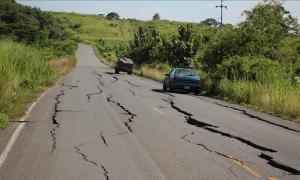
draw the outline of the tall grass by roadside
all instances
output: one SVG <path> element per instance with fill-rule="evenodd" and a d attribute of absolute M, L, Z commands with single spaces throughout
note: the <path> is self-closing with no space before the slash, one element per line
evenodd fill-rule
<path fill-rule="evenodd" d="M 58 72 L 57 68 L 52 65 L 50 66 L 46 55 L 45 57 L 46 52 L 18 43 L 8 40 L 2 40 L 0 43 L 0 112 L 0 128 L 4 128 L 7 123 L 8 119 L 14 118 L 20 116 L 25 111 L 26 107 L 26 103 L 30 102 L 38 93 L 46 87 L 50 85 L 57 76 L 57 74 L 65 72 L 64 70 Z M 59 67 L 65 66 L 66 65 L 61 63 Z"/>
<path fill-rule="evenodd" d="M 147 78 L 162 82 L 164 80 L 165 76 L 165 74 L 170 72 L 171 71 L 171 67 L 167 64 L 158 62 L 153 62 L 155 63 L 148 64 L 144 64 L 137 68 L 137 71 L 140 71 L 140 75 Z"/>
<path fill-rule="evenodd" d="M 243 80 L 229 80 L 225 79 L 220 82 L 218 89 L 219 93 L 224 99 L 234 101 L 234 102 L 247 104 L 262 111 L 268 112 L 272 114 L 278 115 L 288 119 L 295 120 L 299 122 L 300 118 L 300 85 L 295 85 L 288 82 L 277 82 L 272 84 L 266 85 L 260 83 Z"/>

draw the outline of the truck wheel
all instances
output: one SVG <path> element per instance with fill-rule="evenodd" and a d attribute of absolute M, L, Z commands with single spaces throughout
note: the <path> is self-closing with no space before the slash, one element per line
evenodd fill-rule
<path fill-rule="evenodd" d="M 119 70 L 117 69 L 115 69 L 115 74 L 119 74 Z"/>

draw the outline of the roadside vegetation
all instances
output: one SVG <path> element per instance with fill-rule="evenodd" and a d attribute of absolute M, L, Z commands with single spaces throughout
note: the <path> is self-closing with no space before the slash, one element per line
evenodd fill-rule
<path fill-rule="evenodd" d="M 68 29 L 81 41 L 91 44 L 98 50 L 96 54 L 102 56 L 106 63 L 113 65 L 117 55 L 122 53 L 133 59 L 136 63 L 135 73 L 160 81 L 164 79 L 164 74 L 169 72 L 172 67 L 183 66 L 193 67 L 202 76 L 202 94 L 216 97 L 241 104 L 295 121 L 300 121 L 300 77 L 300 41 L 298 21 L 285 9 L 280 1 L 274 0 L 267 0 L 250 10 L 244 11 L 245 21 L 235 25 L 227 24 L 221 27 L 216 20 L 209 18 L 199 23 L 184 23 L 162 20 L 158 13 L 152 21 L 140 21 L 132 19 L 122 19 L 113 12 L 114 18 L 103 16 L 82 15 L 71 13 L 55 13 L 56 17 L 60 18 Z M 77 22 L 81 28 L 73 28 Z"/>
<path fill-rule="evenodd" d="M 0 128 L 4 128 L 8 124 L 9 120 L 20 116 L 26 111 L 26 105 L 32 101 L 39 93 L 49 86 L 61 75 L 67 72 L 70 67 L 74 66 L 75 62 L 74 53 L 77 47 L 75 40 L 60 23 L 58 19 L 54 18 L 50 13 L 47 13 L 35 8 L 32 8 L 21 5 L 12 0 L 0 0 L 0 62 Z"/>

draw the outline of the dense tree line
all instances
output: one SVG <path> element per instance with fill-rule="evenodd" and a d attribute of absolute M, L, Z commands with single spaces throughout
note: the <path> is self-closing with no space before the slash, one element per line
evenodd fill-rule
<path fill-rule="evenodd" d="M 40 9 L 28 7 L 17 3 L 13 0 L 0 0 L 0 39 L 9 38 L 19 42 L 23 42 L 27 44 L 38 45 L 36 46 L 51 48 L 51 47 L 56 48 L 57 55 L 61 55 L 70 53 L 74 50 L 75 46 L 74 41 L 70 40 L 71 36 L 64 28 L 61 24 L 58 19 L 55 18 L 48 12 L 41 11 Z M 63 47 L 64 52 L 57 48 L 58 44 L 60 48 Z"/>

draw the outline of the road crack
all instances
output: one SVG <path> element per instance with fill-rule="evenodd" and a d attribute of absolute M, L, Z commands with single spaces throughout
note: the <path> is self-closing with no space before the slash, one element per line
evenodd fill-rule
<path fill-rule="evenodd" d="M 134 118 L 138 115 L 134 114 L 131 112 L 118 102 L 117 102 L 112 99 L 112 95 L 108 97 L 107 96 L 107 101 L 111 103 L 114 103 L 115 104 L 123 110 L 126 114 L 130 116 L 128 119 L 128 121 L 122 123 L 124 123 L 124 124 L 130 132 L 133 132 L 132 127 L 131 129 L 130 123 L 132 123 Z"/>
<path fill-rule="evenodd" d="M 78 88 L 80 86 L 75 85 L 71 85 L 63 83 L 62 82 L 62 86 L 67 87 L 69 87 L 70 91 L 71 90 L 74 88 Z"/>
<path fill-rule="evenodd" d="M 119 77 L 116 75 L 114 75 L 113 78 L 114 78 L 114 82 L 118 81 Z"/>
<path fill-rule="evenodd" d="M 233 171 L 233 167 L 229 167 L 231 168 L 228 168 L 231 173 L 237 178 L 238 178 L 237 174 Z"/>
<path fill-rule="evenodd" d="M 93 165 L 98 167 L 100 166 L 104 176 L 105 176 L 106 180 L 109 180 L 109 177 L 107 169 L 104 167 L 106 166 L 100 165 L 96 162 L 88 159 L 88 156 L 85 154 L 84 154 L 80 148 L 80 146 L 84 145 L 85 144 L 81 144 L 74 147 L 74 148 L 78 154 L 82 157 L 83 160 Z"/>
<path fill-rule="evenodd" d="M 106 178 L 106 180 L 109 180 L 108 172 L 106 168 L 102 165 L 101 166 L 101 167 L 104 173 L 103 174 Z"/>
<path fill-rule="evenodd" d="M 218 103 L 214 103 L 214 104 L 224 107 L 230 108 L 232 109 L 240 112 L 246 116 L 250 117 L 248 118 L 256 119 L 260 121 L 267 122 L 265 123 L 271 124 L 275 126 L 279 127 L 292 131 L 300 133 L 300 131 L 295 129 L 293 129 L 283 125 L 269 121 L 258 116 L 254 115 L 253 115 L 249 113 L 245 110 L 230 106 L 225 105 Z"/>
<path fill-rule="evenodd" d="M 191 117 L 193 116 L 192 114 L 187 112 L 176 106 L 173 100 L 169 98 L 168 100 L 164 100 L 164 101 L 169 103 L 173 109 L 174 109 L 178 112 L 185 115 L 186 122 L 191 125 L 198 127 L 205 130 L 216 134 L 220 134 L 222 136 L 237 140 L 238 141 L 243 143 L 256 149 L 257 149 L 268 152 L 276 152 L 278 151 L 259 145 L 254 143 L 248 140 L 241 137 L 237 136 L 224 132 L 214 129 L 219 127 L 217 126 L 202 122 Z"/>
<path fill-rule="evenodd" d="M 89 163 L 94 165 L 97 166 L 99 165 L 95 162 L 88 159 L 87 155 L 85 155 L 82 151 L 81 153 L 81 149 L 79 147 L 85 144 L 81 144 L 74 147 L 75 148 L 77 153 L 81 155 L 82 159 Z"/>
<path fill-rule="evenodd" d="M 192 133 L 186 134 L 185 135 L 181 137 L 181 139 L 187 142 L 194 144 L 198 146 L 202 146 L 205 150 L 211 153 L 212 151 L 213 153 L 213 151 L 209 149 L 206 145 L 198 143 L 196 143 L 186 138 L 190 135 L 193 135 L 194 133 L 195 132 L 190 132 Z"/>
<path fill-rule="evenodd" d="M 293 175 L 300 175 L 300 171 L 294 168 L 283 164 L 272 159 L 274 159 L 274 158 L 266 154 L 262 153 L 258 156 L 261 158 L 267 161 L 267 165 L 268 164 L 273 167 L 284 171 L 289 173 Z"/>
<path fill-rule="evenodd" d="M 104 82 L 103 84 L 101 77 L 102 79 L 102 75 L 98 73 L 95 74 L 97 77 L 98 82 L 103 88 L 104 84 Z"/>
<path fill-rule="evenodd" d="M 103 131 L 100 131 L 100 138 L 105 145 L 108 146 L 106 139 L 103 134 Z"/>
<path fill-rule="evenodd" d="M 132 90 L 130 88 L 126 88 L 133 94 L 131 95 L 136 96 L 136 93 Z"/>
<path fill-rule="evenodd" d="M 96 95 L 98 95 L 102 93 L 103 91 L 98 85 L 97 87 L 99 91 L 99 92 L 92 93 L 86 94 L 88 102 L 91 102 L 91 96 Z"/>
<path fill-rule="evenodd" d="M 57 120 L 57 114 L 61 111 L 58 109 L 58 105 L 61 103 L 60 98 L 61 96 L 65 95 L 64 90 L 61 90 L 60 93 L 55 96 L 54 112 L 52 116 L 52 123 L 55 125 L 50 131 L 52 142 L 52 146 L 51 150 L 49 154 L 52 154 L 56 148 L 57 139 L 56 136 L 56 132 L 59 127 L 60 127 L 60 123 Z"/>
<path fill-rule="evenodd" d="M 118 133 L 113 135 L 113 136 L 122 135 L 130 132 L 126 131 L 122 131 L 124 132 L 120 132 Z"/>
<path fill-rule="evenodd" d="M 123 80 L 126 82 L 130 85 L 132 86 L 139 87 L 141 86 L 131 83 L 129 80 Z"/>

